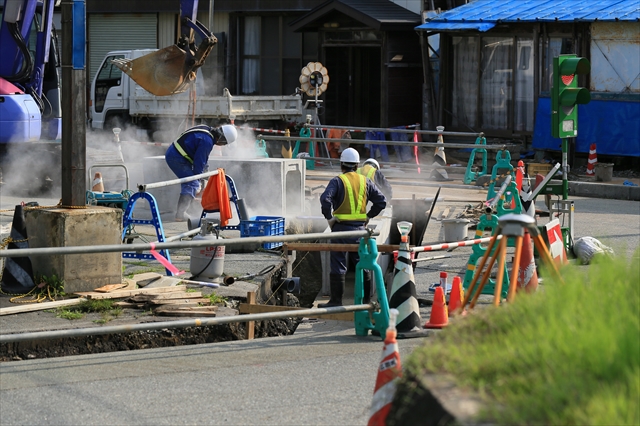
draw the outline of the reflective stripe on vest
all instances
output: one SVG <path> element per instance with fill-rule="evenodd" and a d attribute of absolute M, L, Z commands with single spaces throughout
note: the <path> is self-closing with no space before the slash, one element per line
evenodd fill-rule
<path fill-rule="evenodd" d="M 367 164 L 361 168 L 357 169 L 357 173 L 365 176 L 369 179 L 373 181 L 374 181 L 374 177 L 376 170 L 373 166 Z"/>
<path fill-rule="evenodd" d="M 206 130 L 202 129 L 191 129 L 182 133 L 173 143 L 174 146 L 179 153 L 186 159 L 191 163 L 193 164 L 193 160 L 187 153 L 184 148 L 180 145 L 179 140 L 184 136 L 189 133 L 201 132 L 206 133 L 210 136 L 210 132 Z"/>
<path fill-rule="evenodd" d="M 366 208 L 366 177 L 353 172 L 349 172 L 338 176 L 343 181 L 345 194 L 343 202 L 334 212 L 334 216 L 341 221 L 367 221 Z M 357 191 L 357 203 L 354 195 Z"/>

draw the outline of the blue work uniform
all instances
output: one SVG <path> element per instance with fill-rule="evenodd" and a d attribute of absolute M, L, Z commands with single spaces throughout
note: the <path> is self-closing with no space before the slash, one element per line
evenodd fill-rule
<path fill-rule="evenodd" d="M 330 180 L 320 199 L 322 215 L 328 220 L 332 219 L 334 216 L 340 220 L 331 227 L 333 232 L 360 230 L 365 229 L 365 224 L 369 219 L 378 215 L 386 206 L 386 198 L 373 182 L 354 172 L 347 172 Z M 330 256 L 331 274 L 345 275 L 347 271 L 347 252 L 331 251 Z M 335 244 L 358 244 L 358 238 L 340 238 L 330 240 Z M 349 254 L 349 262 L 354 266 L 359 260 L 358 252 L 353 252 Z M 366 205 L 369 200 L 372 204 L 371 210 L 365 213 Z M 351 184 L 351 191 L 345 190 L 345 180 Z M 338 213 L 347 211 L 347 206 L 350 211 L 343 215 Z M 364 183 L 364 188 L 360 187 Z"/>
<path fill-rule="evenodd" d="M 199 125 L 189 129 L 180 135 L 176 141 L 168 148 L 165 154 L 166 163 L 178 178 L 190 177 L 204 172 L 206 167 L 208 168 L 208 162 L 209 156 L 216 142 L 214 136 L 210 133 L 211 127 L 206 125 Z M 181 194 L 185 194 L 195 198 L 200 183 L 197 180 L 181 184 Z"/>

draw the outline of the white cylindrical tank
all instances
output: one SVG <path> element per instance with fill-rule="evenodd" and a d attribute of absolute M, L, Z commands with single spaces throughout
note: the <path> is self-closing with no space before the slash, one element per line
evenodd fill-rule
<path fill-rule="evenodd" d="M 197 278 L 205 280 L 215 280 L 222 276 L 224 267 L 225 246 L 213 246 L 195 247 L 191 248 L 190 270 L 193 279 Z M 200 233 L 193 238 L 194 241 L 201 240 L 210 240 L 214 241 L 219 239 L 218 231 L 216 227 L 216 222 L 208 220 L 205 217 L 202 221 Z"/>

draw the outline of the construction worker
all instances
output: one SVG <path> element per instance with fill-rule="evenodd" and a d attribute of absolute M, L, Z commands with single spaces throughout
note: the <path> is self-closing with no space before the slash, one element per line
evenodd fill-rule
<path fill-rule="evenodd" d="M 225 125 L 216 128 L 205 125 L 199 125 L 189 129 L 180 135 L 168 148 L 165 155 L 165 159 L 168 165 L 178 178 L 185 178 L 203 173 L 208 170 L 208 159 L 214 145 L 225 145 L 233 143 L 237 138 L 237 129 L 232 125 Z M 181 222 L 187 220 L 186 213 L 191 203 L 202 188 L 202 182 L 195 180 L 181 184 L 181 190 L 176 213 L 175 221 Z"/>
<path fill-rule="evenodd" d="M 381 191 L 385 196 L 388 202 L 392 199 L 392 189 L 391 185 L 381 171 L 378 161 L 372 158 L 369 158 L 364 162 L 362 167 L 357 169 L 357 173 L 365 176 L 376 184 L 376 185 Z"/>
<path fill-rule="evenodd" d="M 371 218 L 377 216 L 386 206 L 386 200 L 384 195 L 373 182 L 362 175 L 356 173 L 359 163 L 359 154 L 354 148 L 347 148 L 342 153 L 340 158 L 342 174 L 330 180 L 320 199 L 322 213 L 333 232 L 363 230 Z M 320 307 L 341 306 L 347 270 L 347 252 L 330 251 L 330 299 L 328 303 L 317 305 Z M 371 276 L 370 271 L 364 271 L 364 303 L 369 303 L 371 296 Z M 358 243 L 358 238 L 331 239 L 333 244 L 351 244 Z M 354 266 L 359 260 L 358 252 L 353 252 L 348 254 L 350 263 Z M 370 210 L 366 212 L 367 204 L 370 200 L 371 204 Z"/>

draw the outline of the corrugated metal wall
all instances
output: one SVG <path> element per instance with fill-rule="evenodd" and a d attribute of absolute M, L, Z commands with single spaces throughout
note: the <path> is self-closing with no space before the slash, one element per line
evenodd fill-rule
<path fill-rule="evenodd" d="M 591 44 L 590 51 L 591 57 L 590 90 L 596 92 L 627 93 L 640 93 L 640 33 L 638 24 L 634 22 L 593 22 L 591 26 Z"/>
<path fill-rule="evenodd" d="M 107 52 L 114 50 L 152 48 L 158 47 L 157 35 L 158 19 L 157 14 L 91 14 L 88 18 L 89 58 L 89 67 L 87 77 L 89 82 L 92 80 Z"/>

